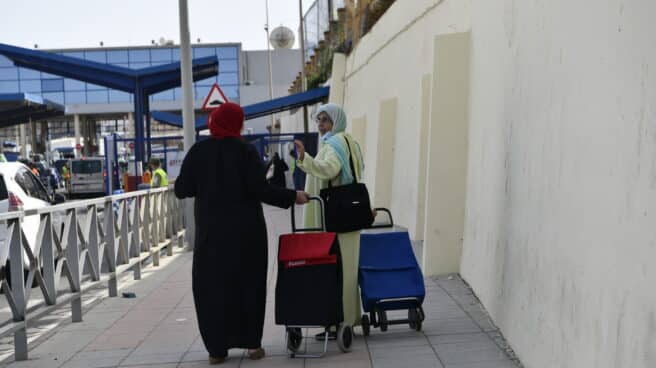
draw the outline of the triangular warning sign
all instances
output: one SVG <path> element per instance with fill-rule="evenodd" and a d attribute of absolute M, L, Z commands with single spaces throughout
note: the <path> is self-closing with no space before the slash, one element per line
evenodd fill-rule
<path fill-rule="evenodd" d="M 217 108 L 222 104 L 228 102 L 228 99 L 227 99 L 217 83 L 215 83 L 210 90 L 210 91 L 204 101 L 202 108 L 204 110 L 209 110 Z"/>

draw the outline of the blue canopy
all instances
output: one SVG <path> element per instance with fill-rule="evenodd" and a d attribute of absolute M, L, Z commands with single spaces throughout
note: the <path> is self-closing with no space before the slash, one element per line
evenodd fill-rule
<path fill-rule="evenodd" d="M 243 107 L 246 121 L 252 119 L 312 104 L 325 100 L 329 94 L 330 87 L 322 87 L 308 91 L 250 105 Z M 159 111 L 153 111 L 151 117 L 158 122 L 181 128 L 183 127 L 182 117 L 177 114 Z M 196 115 L 195 128 L 198 131 L 206 129 L 207 115 Z"/>
<path fill-rule="evenodd" d="M 26 93 L 13 93 L 9 94 L 0 94 L 0 126 L 2 128 L 25 123 L 31 120 L 35 121 L 64 115 L 65 111 L 65 107 L 49 100 L 44 99 L 40 96 Z"/>

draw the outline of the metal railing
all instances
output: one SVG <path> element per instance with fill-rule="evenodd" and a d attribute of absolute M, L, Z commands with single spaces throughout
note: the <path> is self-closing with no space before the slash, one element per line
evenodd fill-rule
<path fill-rule="evenodd" d="M 0 226 L 7 226 L 7 238 L 4 245 L 0 250 L 0 264 L 3 270 L 0 274 L 1 287 L 12 314 L 12 320 L 0 327 L 0 337 L 13 333 L 15 360 L 26 360 L 28 356 L 27 324 L 70 301 L 72 313 L 72 322 L 82 322 L 82 293 L 106 282 L 109 297 L 115 297 L 118 293 L 118 275 L 131 269 L 135 281 L 141 278 L 142 263 L 151 256 L 153 266 L 159 266 L 161 252 L 165 250 L 167 255 L 172 255 L 174 246 L 183 247 L 184 231 L 182 203 L 175 197 L 172 188 L 161 188 L 116 195 L 97 199 L 72 202 L 36 210 L 4 213 L 0 215 Z M 39 225 L 35 244 L 30 247 L 21 225 L 26 216 L 39 216 Z M 40 290 L 44 301 L 27 308 L 34 290 Z M 62 220 L 59 227 L 55 222 L 55 216 Z"/>

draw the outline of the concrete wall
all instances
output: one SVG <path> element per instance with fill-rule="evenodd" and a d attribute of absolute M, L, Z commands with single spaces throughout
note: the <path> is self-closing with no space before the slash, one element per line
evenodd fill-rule
<path fill-rule="evenodd" d="M 648 0 L 570 1 L 495 1 L 479 0 L 472 6 L 472 59 L 469 176 L 462 276 L 470 283 L 527 367 L 656 367 L 656 266 L 656 104 L 656 41 L 653 22 L 656 2 Z"/>
<path fill-rule="evenodd" d="M 421 145 L 422 121 L 426 133 L 429 106 L 422 104 L 422 96 L 430 98 L 430 82 L 427 87 L 422 89 L 422 79 L 427 76 L 429 82 L 434 68 L 434 45 L 436 36 L 468 31 L 470 27 L 469 14 L 469 1 L 414 0 L 395 2 L 383 17 L 361 41 L 347 59 L 345 77 L 344 106 L 351 123 L 350 129 L 356 136 L 364 134 L 365 179 L 368 185 L 374 204 L 389 206 L 399 224 L 409 228 L 413 239 L 423 239 L 423 227 L 417 230 L 417 221 L 423 221 L 425 207 L 417 201 L 425 201 L 424 195 L 419 193 L 419 189 L 424 187 L 426 164 L 427 144 Z M 391 101 L 395 101 L 393 118 L 387 114 L 383 114 Z M 393 147 L 387 146 L 386 142 L 392 142 Z M 357 124 L 367 124 L 363 128 Z"/>
<path fill-rule="evenodd" d="M 656 2 L 649 0 L 568 1 L 508 0 L 417 0 L 396 2 L 346 60 L 344 104 L 356 135 L 365 135 L 366 181 L 374 194 L 381 167 L 393 163 L 389 200 L 397 222 L 409 228 L 414 239 L 421 239 L 421 230 L 436 225 L 419 202 L 430 202 L 431 163 L 437 138 L 431 132 L 436 123 L 436 90 L 440 87 L 436 56 L 441 36 L 470 32 L 469 82 L 463 85 L 461 105 L 467 95 L 467 162 L 461 274 L 471 285 L 526 367 L 592 367 L 634 368 L 656 367 L 656 269 L 653 265 L 656 254 L 656 86 L 656 46 L 653 23 Z M 384 129 L 381 104 L 396 100 L 396 122 L 392 126 L 396 148 L 391 161 L 378 161 L 380 142 L 390 135 L 378 131 Z M 436 167 L 444 171 L 446 161 Z"/>

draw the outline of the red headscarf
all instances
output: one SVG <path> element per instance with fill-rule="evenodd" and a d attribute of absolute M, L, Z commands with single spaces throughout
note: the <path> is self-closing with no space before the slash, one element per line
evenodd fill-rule
<path fill-rule="evenodd" d="M 241 132 L 244 122 L 244 113 L 242 108 L 238 104 L 227 102 L 222 104 L 217 108 L 212 111 L 208 118 L 207 125 L 212 136 L 219 139 L 227 137 L 241 137 Z"/>

